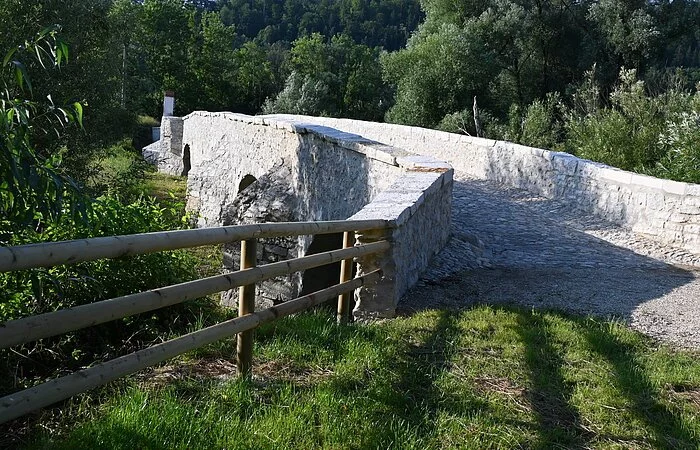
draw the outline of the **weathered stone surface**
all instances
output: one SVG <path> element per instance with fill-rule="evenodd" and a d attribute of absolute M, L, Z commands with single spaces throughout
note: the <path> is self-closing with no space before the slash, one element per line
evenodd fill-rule
<path fill-rule="evenodd" d="M 146 161 L 157 166 L 159 171 L 173 175 L 182 175 L 184 170 L 183 151 L 182 139 L 183 135 L 183 119 L 178 117 L 167 117 L 163 117 L 161 121 L 161 133 L 160 140 L 149 145 L 141 151 Z"/>
<path fill-rule="evenodd" d="M 372 319 L 393 316 L 396 304 L 410 287 L 414 285 L 431 260 L 448 242 L 450 234 L 449 224 L 451 220 L 452 179 L 453 171 L 450 169 L 443 172 L 410 171 L 381 193 L 368 205 L 349 219 L 353 220 L 376 219 L 390 220 L 394 226 L 393 230 L 388 234 L 378 231 L 358 234 L 357 238 L 359 243 L 367 243 L 386 238 L 393 243 L 389 256 L 381 259 L 374 256 L 358 259 L 358 274 L 367 273 L 379 268 L 384 272 L 384 276 L 378 287 L 361 288 L 355 293 L 356 305 L 353 313 L 357 319 Z"/>
<path fill-rule="evenodd" d="M 228 225 L 269 222 L 297 222 L 298 200 L 290 184 L 291 176 L 291 169 L 281 162 L 236 195 L 232 202 L 222 208 L 222 225 Z M 301 290 L 301 274 L 292 274 L 287 276 L 275 278 L 258 283 L 256 289 L 256 308 L 266 308 L 296 297 Z M 259 265 L 276 262 L 296 257 L 300 245 L 298 237 L 280 237 L 274 238 L 258 239 L 257 260 Z M 228 271 L 240 270 L 240 243 L 234 242 L 223 245 L 224 259 L 224 269 Z M 238 290 L 222 292 L 221 298 L 224 305 L 236 307 L 238 299 Z"/>
<path fill-rule="evenodd" d="M 394 244 L 388 255 L 375 255 L 376 265 L 384 270 L 384 277 L 377 286 L 357 292 L 356 317 L 391 317 L 402 294 L 415 282 L 430 260 L 446 243 L 449 235 L 452 170 L 450 165 L 434 157 L 419 155 L 354 134 L 329 127 L 291 120 L 245 116 L 240 114 L 196 112 L 183 118 L 181 149 L 172 149 L 176 142 L 166 134 L 159 146 L 169 155 L 184 154 L 184 148 L 189 148 L 188 210 L 198 215 L 198 226 L 278 221 L 317 221 L 353 218 L 379 218 L 388 220 L 393 228 L 385 232 Z M 263 264 L 305 255 L 313 248 L 311 236 L 274 239 L 261 239 L 258 246 L 258 262 Z M 294 297 L 305 291 L 302 273 L 258 283 L 256 292 L 258 307 L 269 306 Z M 238 267 L 239 252 L 238 242 L 224 246 L 225 269 L 234 270 Z M 222 294 L 224 304 L 236 304 L 236 292 Z M 370 270 L 367 261 L 360 261 L 360 272 Z M 257 180 L 242 190 L 247 180 Z"/>

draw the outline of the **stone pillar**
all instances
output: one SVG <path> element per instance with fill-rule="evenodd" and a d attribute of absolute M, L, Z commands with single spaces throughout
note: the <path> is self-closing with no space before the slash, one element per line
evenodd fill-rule
<path fill-rule="evenodd" d="M 396 274 L 396 264 L 394 260 L 393 247 L 383 253 L 357 258 L 357 277 L 378 269 L 382 269 L 383 277 L 375 284 L 355 290 L 355 306 L 353 310 L 353 315 L 356 320 L 363 321 L 385 318 L 390 318 L 395 316 L 396 305 L 398 301 L 395 278 Z M 383 240 L 393 241 L 396 230 L 392 229 L 385 230 L 369 230 L 356 233 L 356 240 L 358 244 L 367 244 Z"/>
<path fill-rule="evenodd" d="M 161 122 L 161 151 L 180 156 L 182 156 L 183 150 L 183 137 L 184 123 L 183 118 L 171 116 L 163 116 Z"/>
<path fill-rule="evenodd" d="M 166 91 L 164 96 L 163 109 L 163 116 L 165 117 L 174 116 L 175 95 L 173 91 Z"/>

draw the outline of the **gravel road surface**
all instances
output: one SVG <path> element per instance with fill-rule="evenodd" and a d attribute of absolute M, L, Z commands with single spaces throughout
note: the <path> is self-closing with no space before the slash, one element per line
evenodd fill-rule
<path fill-rule="evenodd" d="M 641 332 L 680 347 L 700 348 L 700 256 L 666 246 L 577 210 L 566 204 L 487 181 L 472 179 L 456 171 L 453 204 L 453 236 L 445 249 L 435 257 L 426 273 L 399 305 L 399 312 L 438 307 L 459 308 L 479 303 L 498 304 L 515 304 L 527 307 L 551 308 L 583 314 L 620 318 Z"/>

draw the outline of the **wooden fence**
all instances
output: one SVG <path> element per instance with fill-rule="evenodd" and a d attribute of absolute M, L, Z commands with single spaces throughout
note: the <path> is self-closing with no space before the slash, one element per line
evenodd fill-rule
<path fill-rule="evenodd" d="M 0 398 L 0 424 L 181 354 L 237 334 L 237 367 L 240 375 L 247 376 L 251 373 L 253 339 L 252 330 L 260 325 L 310 308 L 333 298 L 338 298 L 338 322 L 348 321 L 352 291 L 366 284 L 377 281 L 382 274 L 376 271 L 351 279 L 352 259 L 387 251 L 391 245 L 385 240 L 353 247 L 355 232 L 388 228 L 388 222 L 381 220 L 364 220 L 257 224 L 107 237 L 0 248 L 0 271 L 22 270 L 154 252 L 241 241 L 241 270 L 229 273 L 7 322 L 0 324 L 0 348 L 6 348 L 152 310 L 158 309 L 237 287 L 239 291 L 239 317 L 185 335 Z M 275 277 L 338 262 L 342 263 L 339 284 L 261 311 L 254 311 L 255 283 Z M 344 248 L 256 267 L 256 238 L 344 233 Z"/>

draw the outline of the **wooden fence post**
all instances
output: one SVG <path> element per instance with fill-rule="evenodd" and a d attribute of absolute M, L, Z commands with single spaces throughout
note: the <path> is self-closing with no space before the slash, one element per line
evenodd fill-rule
<path fill-rule="evenodd" d="M 247 377 L 251 375 L 253 342 L 253 329 L 239 333 L 237 337 L 237 367 L 239 375 Z M 252 284 L 239 287 L 239 317 L 255 312 L 255 284 Z M 241 241 L 241 249 L 240 270 L 256 267 L 256 239 L 250 239 Z"/>
<path fill-rule="evenodd" d="M 337 322 L 341 324 L 348 322 L 350 314 L 350 302 L 353 297 L 353 292 L 342 294 L 338 297 L 337 312 Z M 352 277 L 352 271 L 353 259 L 341 260 L 340 278 L 339 282 L 342 283 L 349 281 Z M 344 232 L 343 243 L 343 248 L 349 248 L 354 246 L 354 242 L 355 232 Z"/>

